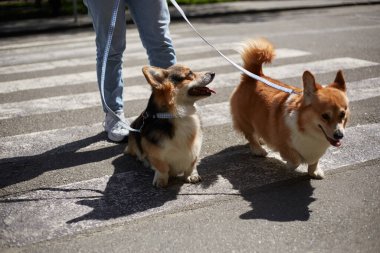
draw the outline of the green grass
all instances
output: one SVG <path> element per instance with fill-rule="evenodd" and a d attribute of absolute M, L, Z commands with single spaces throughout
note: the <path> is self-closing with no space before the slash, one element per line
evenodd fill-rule
<path fill-rule="evenodd" d="M 237 0 L 176 0 L 178 4 L 202 4 L 213 3 L 228 2 L 239 1 Z"/>

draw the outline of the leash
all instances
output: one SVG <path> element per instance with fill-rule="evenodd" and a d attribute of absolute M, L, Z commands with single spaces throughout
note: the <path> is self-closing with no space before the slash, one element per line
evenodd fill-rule
<path fill-rule="evenodd" d="M 144 124 L 138 129 L 131 128 L 130 125 L 117 115 L 114 111 L 110 109 L 105 100 L 104 91 L 105 74 L 109 52 L 111 45 L 113 34 L 115 27 L 120 0 L 115 0 L 114 5 L 112 12 L 112 16 L 108 32 L 108 35 L 103 57 L 101 73 L 100 88 L 101 97 L 103 104 L 107 111 L 107 112 L 112 114 L 112 116 L 121 121 L 121 122 L 129 131 L 136 132 L 140 133 L 142 128 Z M 216 51 L 221 56 L 236 68 L 248 76 L 256 80 L 263 82 L 269 86 L 281 91 L 291 94 L 299 94 L 292 89 L 281 86 L 273 83 L 261 77 L 250 72 L 239 65 L 226 56 L 214 46 L 204 38 L 192 24 L 187 17 L 182 9 L 175 0 L 170 0 L 174 7 L 176 8 L 187 23 L 202 40 Z M 169 113 L 164 113 L 148 114 L 146 111 L 142 113 L 144 121 L 148 117 L 160 119 L 172 119 L 177 117 Z"/>
<path fill-rule="evenodd" d="M 120 0 L 115 0 L 114 5 L 112 12 L 112 16 L 108 32 L 108 35 L 103 57 L 101 73 L 100 88 L 101 97 L 103 104 L 107 111 L 107 112 L 112 114 L 112 116 L 121 121 L 122 124 L 130 131 L 140 133 L 144 125 L 144 121 L 148 118 L 159 119 L 169 119 L 178 118 L 174 115 L 169 113 L 159 113 L 151 114 L 146 111 L 142 112 L 143 123 L 139 129 L 135 129 L 130 126 L 125 120 L 118 116 L 114 111 L 110 109 L 105 100 L 104 91 L 105 74 L 109 52 L 111 45 L 113 34 L 115 27 Z"/>
<path fill-rule="evenodd" d="M 180 7 L 176 1 L 177 0 L 170 0 L 170 1 L 177 10 L 188 24 L 194 31 L 202 40 L 216 51 L 221 56 L 236 68 L 248 76 L 258 81 L 260 81 L 271 87 L 284 92 L 291 94 L 298 94 L 298 92 L 297 92 L 292 89 L 281 86 L 273 83 L 259 76 L 254 74 L 237 64 L 228 57 L 226 56 L 208 41 L 201 35 L 188 19 L 181 7 Z"/>

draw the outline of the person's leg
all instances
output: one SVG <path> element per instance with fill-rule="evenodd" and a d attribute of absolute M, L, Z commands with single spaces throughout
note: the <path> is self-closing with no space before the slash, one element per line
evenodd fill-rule
<path fill-rule="evenodd" d="M 120 118 L 124 120 L 123 103 L 123 88 L 124 86 L 122 74 L 122 58 L 126 43 L 126 29 L 125 6 L 125 1 L 121 0 L 118 12 L 114 31 L 110 49 L 107 61 L 104 86 L 104 95 L 105 101 L 110 109 L 116 113 Z M 115 1 L 107 0 L 83 0 L 88 9 L 93 22 L 94 29 L 96 33 L 97 63 L 97 73 L 98 85 L 100 86 L 104 51 L 106 46 Z M 130 133 L 122 122 L 111 113 L 108 113 L 103 103 L 103 109 L 106 114 L 104 125 L 106 131 L 109 139 L 116 142 L 121 141 Z"/>
<path fill-rule="evenodd" d="M 150 65 L 163 68 L 166 68 L 176 63 L 176 57 L 169 30 L 170 16 L 166 0 L 126 0 L 128 6 L 131 13 L 132 17 L 138 28 L 143 45 L 147 51 Z"/>
<path fill-rule="evenodd" d="M 125 1 L 121 0 L 120 4 L 112 41 L 107 62 L 104 87 L 104 92 L 105 100 L 110 109 L 116 112 L 123 112 L 123 89 L 124 85 L 122 75 L 122 58 L 126 43 Z M 115 1 L 107 0 L 83 0 L 88 9 L 90 16 L 92 17 L 93 25 L 96 35 L 97 72 L 98 84 L 100 85 L 103 56 L 107 41 L 109 29 L 111 21 L 114 4 Z M 106 108 L 103 106 L 104 112 L 107 112 Z"/>

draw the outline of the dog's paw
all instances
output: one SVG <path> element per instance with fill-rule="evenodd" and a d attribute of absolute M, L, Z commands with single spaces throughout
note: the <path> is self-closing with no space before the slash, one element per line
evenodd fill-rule
<path fill-rule="evenodd" d="M 265 145 L 266 144 L 263 138 L 259 138 L 258 142 L 259 142 L 260 145 Z"/>
<path fill-rule="evenodd" d="M 295 164 L 291 162 L 287 161 L 286 164 L 286 168 L 289 170 L 294 170 L 298 168 L 300 164 Z"/>
<path fill-rule="evenodd" d="M 315 179 L 323 179 L 325 177 L 324 172 L 322 169 L 318 168 L 318 169 L 311 171 L 309 170 L 308 172 L 309 176 L 310 176 Z"/>
<path fill-rule="evenodd" d="M 185 182 L 189 183 L 193 183 L 194 184 L 200 182 L 202 180 L 200 176 L 197 174 L 192 174 L 192 175 L 185 177 Z"/>
<path fill-rule="evenodd" d="M 139 161 L 142 162 L 143 166 L 146 168 L 150 168 L 151 166 L 150 162 L 146 159 L 143 159 Z"/>
<path fill-rule="evenodd" d="M 265 157 L 266 157 L 268 153 L 267 152 L 264 148 L 258 147 L 260 148 L 251 148 L 251 151 L 254 156 Z"/>
<path fill-rule="evenodd" d="M 167 188 L 168 182 L 169 177 L 166 175 L 164 175 L 156 171 L 155 174 L 153 181 L 153 186 L 160 188 L 165 188 L 166 186 Z"/>

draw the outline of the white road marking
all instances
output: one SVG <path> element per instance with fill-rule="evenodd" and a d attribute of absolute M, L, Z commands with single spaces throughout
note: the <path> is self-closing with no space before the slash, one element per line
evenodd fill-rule
<path fill-rule="evenodd" d="M 0 82 L 0 93 L 6 93 L 25 90 L 71 85 L 76 85 L 89 82 L 96 82 L 96 71 L 89 71 L 75 74 L 68 74 L 45 77 L 40 77 L 28 79 L 11 81 L 6 81 Z M 228 65 L 227 61 L 222 61 L 220 57 L 210 57 L 206 58 L 184 61 L 180 63 L 184 64 L 198 70 L 213 67 Z M 277 53 L 279 58 L 298 57 L 309 53 L 306 52 L 288 49 L 279 49 Z M 123 68 L 123 75 L 125 78 L 129 78 L 142 76 L 141 70 L 143 66 L 133 66 L 135 67 Z M 238 54 L 229 55 L 233 61 L 240 62 L 240 57 Z M 60 63 L 61 64 L 65 64 L 68 62 Z"/>
<path fill-rule="evenodd" d="M 352 58 L 346 57 L 344 58 L 337 58 L 318 61 L 302 63 L 286 65 L 282 66 L 266 68 L 263 70 L 265 74 L 272 77 L 277 79 L 281 79 L 288 78 L 296 76 L 295 73 L 301 76 L 304 71 L 308 70 L 316 74 L 332 72 L 336 71 L 340 69 L 352 69 L 366 67 L 375 66 L 379 65 L 379 63 L 363 60 Z"/>
<path fill-rule="evenodd" d="M 39 154 L 58 148 L 69 142 L 77 141 L 84 138 L 94 135 L 102 129 L 100 124 L 95 124 L 91 126 L 80 126 L 19 135 L 0 138 L 0 159 L 21 156 L 27 156 Z M 88 106 L 100 106 L 99 94 L 96 92 L 86 94 L 86 93 L 76 96 L 70 96 L 56 97 L 39 100 L 34 100 L 21 103 L 12 103 L 0 105 L 0 114 L 3 119 L 11 116 L 30 115 L 38 113 L 34 110 L 41 110 L 40 113 L 45 113 L 50 112 L 54 109 L 48 107 L 54 107 L 57 111 L 67 109 L 63 107 L 68 104 L 70 109 L 79 109 Z M 223 103 L 210 104 L 198 107 L 202 120 L 203 126 L 207 127 L 224 124 L 227 124 L 231 122 L 229 107 L 229 102 L 221 102 Z M 380 78 L 373 78 L 365 80 L 359 81 L 347 84 L 349 97 L 351 101 L 355 101 L 380 96 Z M 147 86 L 134 86 L 128 87 L 125 97 L 126 100 L 141 99 L 148 98 L 150 93 L 148 84 Z"/>
<path fill-rule="evenodd" d="M 79 232 L 86 229 L 126 222 L 162 212 L 181 208 L 214 199 L 221 195 L 234 195 L 239 193 L 232 183 L 214 171 L 207 172 L 203 175 L 204 181 L 211 181 L 210 186 L 184 184 L 179 190 L 170 189 L 165 193 L 160 192 L 150 185 L 151 178 L 145 180 L 142 176 L 143 172 L 134 171 L 112 175 L 50 188 L 40 189 L 18 196 L 10 196 L 0 199 L 0 219 L 7 229 L 2 231 L 2 243 L 17 245 L 24 245 Z M 357 164 L 368 160 L 380 158 L 380 130 L 380 123 L 348 128 L 343 147 L 338 149 L 330 149 L 321 161 L 321 167 L 331 170 L 347 165 Z M 269 181 L 256 180 L 250 181 L 249 187 L 258 187 L 279 180 L 286 180 L 283 175 L 280 179 L 276 178 L 276 172 L 267 167 L 266 173 Z M 255 159 L 255 166 L 268 167 L 264 159 Z M 226 154 L 234 160 L 235 153 Z M 225 168 L 225 171 L 233 172 L 234 168 Z M 245 153 L 248 159 L 252 159 L 249 153 Z M 148 198 L 145 196 L 157 196 Z"/>
<path fill-rule="evenodd" d="M 20 64 L 0 67 L 0 75 L 8 74 L 25 73 L 39 71 L 49 70 L 67 67 L 74 67 L 90 65 L 96 65 L 95 56 L 90 57 L 72 58 L 68 59 L 52 61 L 24 64 Z M 310 53 L 303 51 L 291 49 L 287 49 L 278 49 L 276 52 L 277 58 L 298 57 L 311 54 Z M 212 49 L 206 45 L 187 48 L 183 48 L 178 50 L 179 56 L 190 55 L 195 53 L 193 52 L 201 53 L 208 52 L 212 52 Z M 125 56 L 127 60 L 136 59 L 146 59 L 147 57 L 146 52 L 131 52 Z M 238 44 L 224 43 L 214 45 L 220 50 L 224 50 L 231 49 L 235 50 L 238 48 Z"/>
<path fill-rule="evenodd" d="M 83 109 L 100 105 L 99 92 L 90 92 L 75 95 L 52 97 L 32 100 L 19 102 L 0 104 L 0 119 L 4 119 L 9 118 L 55 112 L 78 109 Z M 380 78 L 373 78 L 351 83 L 348 83 L 348 95 L 351 101 L 375 97 L 380 95 Z M 134 86 L 129 86 L 124 89 L 124 100 L 129 101 L 148 98 L 150 94 L 150 89 L 148 85 L 136 85 Z M 210 86 L 216 89 L 223 87 L 233 87 L 239 84 L 239 73 L 224 74 L 217 75 L 214 81 Z M 264 72 L 273 72 L 272 74 L 276 76 L 282 76 L 282 78 L 296 76 L 303 72 L 298 70 L 301 68 L 298 64 L 269 68 Z M 351 59 L 347 61 L 343 60 L 340 66 L 344 65 L 351 68 L 374 64 L 374 63 Z M 309 68 L 314 70 L 314 74 L 330 70 L 328 67 L 324 68 L 321 64 L 317 63 L 313 64 L 305 63 Z M 339 65 L 339 62 L 333 59 L 331 64 L 335 64 Z M 278 72 L 272 69 L 281 69 Z"/>
<path fill-rule="evenodd" d="M 94 57 L 95 60 L 96 52 L 95 44 L 94 42 L 87 45 L 79 44 L 82 46 L 78 48 L 79 47 L 75 43 L 69 44 L 64 47 L 59 45 L 53 45 L 49 48 L 42 47 L 42 49 L 31 50 L 27 48 L 17 49 L 13 52 L 3 51 L 5 52 L 0 53 L 1 59 L 0 66 L 7 66 L 21 64 L 25 64 L 39 62 L 45 62 L 51 60 L 55 60 L 71 58 L 90 57 Z M 201 43 L 198 38 L 192 37 L 194 38 L 184 38 L 176 40 L 175 46 L 179 48 L 186 45 L 191 44 L 197 45 L 197 41 L 201 46 Z M 128 43 L 130 41 L 126 41 L 128 44 L 126 50 L 125 55 L 138 51 L 139 52 L 144 52 L 145 50 L 140 42 L 133 43 Z M 226 41 L 230 41 L 230 39 Z"/>
<path fill-rule="evenodd" d="M 380 96 L 380 77 L 376 77 L 378 78 L 373 78 L 352 82 L 347 83 L 347 94 L 351 102 L 360 100 L 364 100 L 369 98 L 376 97 Z"/>
<path fill-rule="evenodd" d="M 55 112 L 71 110 L 82 109 L 101 105 L 99 92 L 90 92 L 88 93 L 83 93 L 75 95 L 51 97 L 20 102 L 0 104 L 0 120 L 3 119 L 14 117 L 32 115 Z M 124 90 L 124 100 L 129 101 L 148 98 L 151 92 L 149 85 L 144 86 L 140 85 L 135 86 L 130 86 Z"/>

